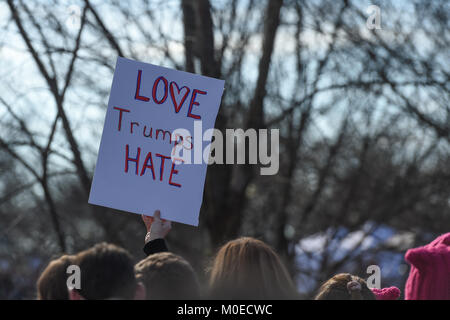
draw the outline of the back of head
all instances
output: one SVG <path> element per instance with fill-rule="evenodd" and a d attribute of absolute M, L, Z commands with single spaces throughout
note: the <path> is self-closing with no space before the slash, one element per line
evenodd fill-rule
<path fill-rule="evenodd" d="M 64 255 L 59 258 L 51 261 L 41 274 L 37 282 L 37 300 L 68 300 L 69 298 L 67 284 L 67 269 L 73 262 L 73 256 Z"/>
<path fill-rule="evenodd" d="M 91 300 L 116 299 L 133 299 L 136 291 L 136 282 L 134 272 L 134 266 L 132 258 L 127 251 L 115 245 L 104 243 L 100 243 L 91 248 L 77 254 L 73 263 L 80 267 L 81 275 L 81 289 L 75 289 L 84 299 Z"/>
<path fill-rule="evenodd" d="M 291 278 L 278 256 L 268 245 L 261 241 L 253 238 L 245 237 L 231 241 L 226 244 L 219 250 L 213 263 L 210 278 L 210 294 L 212 298 L 229 299 L 291 299 L 296 297 L 296 290 Z"/>
<path fill-rule="evenodd" d="M 366 282 L 362 278 L 346 273 L 342 273 L 334 276 L 323 284 L 319 290 L 319 293 L 316 295 L 315 300 L 375 300 L 376 298 L 374 294 L 367 286 Z"/>
<path fill-rule="evenodd" d="M 146 289 L 146 297 L 150 300 L 159 300 L 166 299 L 173 300 L 200 299 L 200 293 L 198 281 L 194 271 L 190 264 L 186 260 L 179 256 L 168 252 L 163 252 L 150 255 L 145 259 L 136 264 L 135 268 L 135 272 L 137 280 L 143 283 Z"/>
<path fill-rule="evenodd" d="M 406 252 L 405 259 L 411 266 L 410 273 L 405 286 L 405 300 L 450 300 L 450 232 L 440 236 L 426 246 L 411 249 Z"/>

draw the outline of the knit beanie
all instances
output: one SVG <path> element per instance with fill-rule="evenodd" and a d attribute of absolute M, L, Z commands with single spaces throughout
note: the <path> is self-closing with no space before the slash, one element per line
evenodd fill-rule
<path fill-rule="evenodd" d="M 374 294 L 376 298 L 376 300 L 396 300 L 398 299 L 400 295 L 400 291 L 397 287 L 393 286 L 391 287 L 379 289 L 375 288 L 371 288 L 371 289 Z"/>
<path fill-rule="evenodd" d="M 437 238 L 429 244 L 424 246 L 408 250 L 405 255 L 405 259 L 411 266 L 410 273 L 405 286 L 405 300 L 450 300 L 450 233 L 446 233 Z"/>

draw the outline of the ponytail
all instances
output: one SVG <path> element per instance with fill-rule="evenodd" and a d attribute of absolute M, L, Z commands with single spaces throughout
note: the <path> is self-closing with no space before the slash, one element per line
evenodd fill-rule
<path fill-rule="evenodd" d="M 375 300 L 375 296 L 373 292 L 368 288 L 366 282 L 361 278 L 348 273 L 342 273 L 334 276 L 324 283 L 320 288 L 318 293 L 315 298 L 317 300 Z"/>

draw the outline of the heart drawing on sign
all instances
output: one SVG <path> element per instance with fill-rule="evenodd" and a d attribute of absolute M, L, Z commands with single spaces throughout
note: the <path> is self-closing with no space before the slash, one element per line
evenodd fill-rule
<path fill-rule="evenodd" d="M 170 93 L 171 97 L 175 110 L 176 114 L 180 111 L 183 104 L 188 96 L 190 92 L 190 90 L 188 87 L 184 86 L 180 88 L 179 87 L 176 82 L 172 81 L 171 83 L 170 81 Z M 179 103 L 177 102 L 177 98 L 180 98 L 181 96 L 183 97 L 181 99 Z M 175 97 L 174 87 L 175 87 L 177 91 L 177 92 Z M 184 90 L 186 91 L 183 96 L 182 95 L 182 94 L 183 89 Z"/>

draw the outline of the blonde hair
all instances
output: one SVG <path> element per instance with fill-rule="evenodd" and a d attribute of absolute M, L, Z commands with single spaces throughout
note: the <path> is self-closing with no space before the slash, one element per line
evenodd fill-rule
<path fill-rule="evenodd" d="M 292 279 L 276 253 L 268 245 L 261 241 L 250 237 L 244 237 L 229 242 L 220 248 L 215 258 L 210 275 L 210 294 L 212 298 L 229 299 L 290 299 L 295 298 L 297 294 Z"/>
<path fill-rule="evenodd" d="M 200 289 L 197 277 L 191 265 L 184 258 L 169 252 L 154 253 L 135 265 L 135 271 L 136 279 L 144 284 L 146 288 L 146 299 L 149 300 L 180 300 L 187 299 L 192 300 L 200 298 Z"/>
<path fill-rule="evenodd" d="M 362 278 L 352 275 L 348 273 L 342 273 L 334 276 L 323 284 L 319 290 L 319 293 L 316 295 L 315 300 L 376 300 L 375 296 L 371 290 L 367 286 L 366 282 Z"/>

